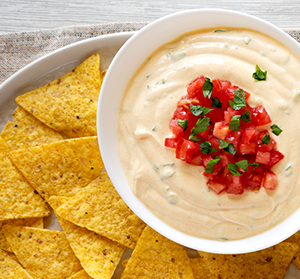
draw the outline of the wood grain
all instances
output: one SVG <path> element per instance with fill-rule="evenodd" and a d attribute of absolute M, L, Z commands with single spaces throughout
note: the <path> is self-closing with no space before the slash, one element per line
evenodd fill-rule
<path fill-rule="evenodd" d="M 271 0 L 264 1 L 258 0 L 245 1 L 231 0 L 207 0 L 203 1 L 197 0 L 149 0 L 145 1 L 141 0 L 49 0 L 0 0 L 0 33 L 25 31 L 60 27 L 72 25 L 76 25 L 95 24 L 113 22 L 139 22 L 152 21 L 168 14 L 189 9 L 202 8 L 218 8 L 236 10 L 244 12 L 264 19 L 276 25 L 281 28 L 300 28 L 300 19 L 299 15 L 300 5 L 300 0 L 291 0 L 287 1 Z"/>

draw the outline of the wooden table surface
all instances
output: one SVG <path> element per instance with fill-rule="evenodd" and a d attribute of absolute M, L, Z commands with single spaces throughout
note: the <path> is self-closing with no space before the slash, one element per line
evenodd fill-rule
<path fill-rule="evenodd" d="M 0 0 L 0 33 L 26 31 L 53 28 L 73 25 L 94 24 L 113 22 L 149 22 L 171 13 L 189 9 L 202 8 L 217 8 L 237 10 L 262 18 L 276 25 L 281 28 L 300 28 L 300 0 L 289 0 L 285 1 L 273 0 L 262 1 L 260 0 L 242 1 L 234 0 L 207 0 L 203 1 L 197 0 L 149 0 L 145 1 L 141 0 L 58 0 Z"/>

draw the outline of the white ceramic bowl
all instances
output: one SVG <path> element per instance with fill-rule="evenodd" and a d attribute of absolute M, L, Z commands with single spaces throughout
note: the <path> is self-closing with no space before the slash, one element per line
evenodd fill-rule
<path fill-rule="evenodd" d="M 113 59 L 102 86 L 99 103 L 97 124 L 101 153 L 108 173 L 118 192 L 131 209 L 145 222 L 161 234 L 174 241 L 188 247 L 208 252 L 228 254 L 252 252 L 266 248 L 282 241 L 300 229 L 300 209 L 279 225 L 261 234 L 245 239 L 223 242 L 198 238 L 181 232 L 171 227 L 162 221 L 149 210 L 133 193 L 127 182 L 119 159 L 117 139 L 117 123 L 120 105 L 127 84 L 143 61 L 156 49 L 180 35 L 187 32 L 204 28 L 225 27 L 247 28 L 259 31 L 268 35 L 281 42 L 300 57 L 300 45 L 288 35 L 270 23 L 249 15 L 233 11 L 210 9 L 201 9 L 182 12 L 170 15 L 153 22 L 142 29 L 128 40 Z"/>

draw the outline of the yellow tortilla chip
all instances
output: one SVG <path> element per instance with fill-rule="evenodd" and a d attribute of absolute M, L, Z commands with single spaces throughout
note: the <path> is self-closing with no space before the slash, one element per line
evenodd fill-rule
<path fill-rule="evenodd" d="M 16 226 L 10 225 L 6 225 L 2 228 L 6 238 L 13 250 L 19 261 L 32 277 L 38 278 L 57 279 L 66 278 L 71 276 L 81 270 L 82 268 L 79 262 L 71 248 L 63 232 L 58 231 L 35 228 Z"/>
<path fill-rule="evenodd" d="M 16 102 L 27 111 L 49 127 L 72 138 L 77 137 L 92 136 L 96 135 L 96 117 L 97 103 L 102 81 L 99 68 L 100 62 L 100 58 L 99 54 L 94 54 L 81 64 L 77 68 L 58 79 L 40 88 L 24 94 L 16 98 Z"/>
<path fill-rule="evenodd" d="M 43 228 L 44 226 L 43 222 L 43 218 L 30 218 L 26 219 L 20 219 L 8 220 L 1 222 L 0 223 L 0 249 L 2 249 L 6 251 L 7 252 L 12 252 L 12 250 L 9 244 L 6 239 L 2 230 L 2 226 L 6 225 L 7 224 L 22 226 L 35 227 L 39 228 Z"/>
<path fill-rule="evenodd" d="M 77 225 L 88 229 L 104 236 L 125 246 L 133 249 L 141 233 L 145 226 L 145 223 L 134 214 L 121 198 L 115 189 L 106 172 L 66 203 L 57 209 L 57 214 L 63 218 L 68 220 Z"/>
<path fill-rule="evenodd" d="M 83 188 L 100 175 L 104 167 L 98 145 L 97 137 L 88 137 L 84 138 L 72 139 L 56 142 L 27 149 L 17 150 L 10 153 L 10 156 L 13 162 L 33 187 L 47 200 L 52 196 L 63 196 L 70 197 L 75 195 Z"/>
<path fill-rule="evenodd" d="M 8 148 L 0 136 L 0 201 L 1 199 L 0 208 L 0 221 L 11 219 L 28 218 L 49 216 L 50 212 L 45 202 L 35 190 L 31 187 L 27 181 L 15 167 L 7 156 Z"/>
<path fill-rule="evenodd" d="M 213 279 L 217 277 L 213 276 L 209 269 L 207 268 L 206 263 L 202 258 L 192 258 L 191 260 L 190 258 L 190 263 L 194 277 L 194 279 L 204 279 L 202 278 L 209 279 Z"/>
<path fill-rule="evenodd" d="M 28 273 L 28 272 L 21 267 L 21 265 L 6 253 L 2 250 L 0 248 L 0 278 L 7 279 L 33 279 Z"/>
<path fill-rule="evenodd" d="M 287 239 L 286 238 L 285 242 L 289 242 L 298 244 L 300 247 L 300 231 L 297 232 L 293 235 Z M 298 251 L 295 255 L 292 261 L 293 264 L 299 269 L 300 269 L 300 251 Z"/>
<path fill-rule="evenodd" d="M 8 122 L 7 123 L 0 135 L 7 145 L 10 151 L 18 149 L 22 149 L 39 145 L 53 142 L 63 140 L 63 137 L 56 131 L 55 131 L 44 124 L 20 107 L 17 107 L 13 115 L 14 117 L 14 123 Z"/>
<path fill-rule="evenodd" d="M 138 241 L 137 245 L 132 254 L 131 257 L 127 263 L 121 279 L 150 278 L 155 278 L 174 279 L 178 278 L 182 279 L 189 278 L 194 278 L 192 272 L 188 256 L 184 247 L 166 238 L 158 233 L 148 226 L 144 230 Z"/>
<path fill-rule="evenodd" d="M 92 277 L 91 277 L 83 270 L 81 270 L 81 271 L 70 277 L 67 279 L 92 279 Z"/>
<path fill-rule="evenodd" d="M 299 248 L 298 244 L 283 242 L 269 248 L 259 251 L 245 254 L 229 255 L 215 254 L 198 251 L 199 255 L 205 260 L 207 266 L 215 278 L 229 279 L 236 278 L 245 278 L 249 279 L 266 278 L 283 278 L 288 268 L 291 261 Z"/>
<path fill-rule="evenodd" d="M 117 266 L 125 249 L 125 246 L 119 244 L 107 238 L 85 228 L 80 227 L 58 216 L 58 219 L 70 245 L 85 271 L 93 278 L 98 279 L 109 279 L 112 277 Z M 66 198 L 56 197 L 50 197 L 49 202 L 54 211 L 67 200 Z"/>

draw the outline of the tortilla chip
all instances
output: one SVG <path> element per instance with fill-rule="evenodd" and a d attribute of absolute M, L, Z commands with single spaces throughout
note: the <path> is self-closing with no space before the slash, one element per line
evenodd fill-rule
<path fill-rule="evenodd" d="M 8 220 L 1 222 L 0 223 L 0 248 L 6 251 L 7 252 L 12 252 L 12 250 L 4 235 L 1 227 L 7 224 L 22 226 L 35 227 L 39 228 L 43 228 L 44 226 L 43 222 L 43 218 L 29 218 L 27 219 L 20 219 Z"/>
<path fill-rule="evenodd" d="M 96 129 L 96 117 L 97 103 L 102 81 L 99 68 L 100 60 L 99 54 L 94 54 L 81 64 L 77 68 L 58 79 L 40 88 L 24 94 L 16 98 L 16 102 L 23 108 L 49 127 L 72 138 L 76 137 L 93 136 L 97 134 Z"/>
<path fill-rule="evenodd" d="M 286 238 L 285 242 L 289 242 L 298 244 L 300 247 L 300 231 L 297 232 L 293 235 L 287 239 Z M 299 269 L 300 269 L 300 249 L 295 255 L 292 261 L 293 264 Z"/>
<path fill-rule="evenodd" d="M 6 125 L 0 135 L 7 145 L 10 151 L 32 147 L 39 145 L 53 142 L 63 140 L 63 137 L 57 132 L 47 126 L 20 107 L 17 107 L 13 115 L 14 117 L 14 122 L 12 123 L 8 121 Z"/>
<path fill-rule="evenodd" d="M 190 258 L 190 263 L 194 277 L 194 279 L 204 279 L 202 278 L 209 279 L 213 279 L 217 277 L 213 276 L 209 269 L 207 268 L 206 263 L 203 259 L 204 258 L 192 258 L 191 260 Z"/>
<path fill-rule="evenodd" d="M 10 153 L 11 158 L 13 162 L 26 178 L 33 187 L 47 200 L 52 196 L 63 196 L 70 197 L 76 194 L 101 174 L 104 166 L 100 153 L 98 145 L 97 137 L 89 137 L 85 138 L 72 139 L 56 142 L 27 149 L 17 150 Z"/>
<path fill-rule="evenodd" d="M 148 278 L 160 278 L 169 279 L 182 278 L 180 279 L 189 278 L 194 278 L 192 272 L 188 256 L 184 247 L 166 238 L 158 233 L 148 226 L 147 225 L 138 241 L 137 245 L 130 258 L 122 275 L 121 279 Z"/>
<path fill-rule="evenodd" d="M 92 279 L 92 277 L 91 277 L 83 270 L 81 270 L 81 271 L 70 277 L 67 279 Z"/>
<path fill-rule="evenodd" d="M 115 189 L 106 172 L 97 179 L 66 203 L 57 209 L 57 214 L 77 225 L 88 229 L 102 235 L 127 247 L 134 249 L 137 241 L 146 224 L 133 213 L 121 198 Z"/>
<path fill-rule="evenodd" d="M 82 268 L 78 260 L 72 250 L 63 232 L 58 231 L 35 228 L 16 226 L 10 225 L 6 225 L 2 228 L 6 238 L 13 250 L 19 261 L 32 277 L 38 278 L 57 279 L 66 278 L 71 276 L 81 270 Z"/>
<path fill-rule="evenodd" d="M 33 279 L 28 273 L 27 271 L 23 269 L 19 263 L 11 258 L 7 253 L 0 249 L 0 278 L 10 279 L 14 279 L 18 278 L 19 279 Z"/>
<path fill-rule="evenodd" d="M 0 136 L 0 201 L 1 199 L 0 208 L 0 221 L 11 219 L 28 218 L 49 216 L 50 212 L 45 202 L 35 190 L 31 187 L 27 181 L 15 167 L 7 156 L 9 151 L 7 146 Z"/>
<path fill-rule="evenodd" d="M 269 248 L 259 251 L 245 254 L 231 255 L 214 254 L 198 251 L 199 255 L 204 259 L 214 278 L 226 279 L 239 278 L 255 279 L 260 278 L 283 278 L 294 256 L 299 249 L 298 244 L 283 242 Z"/>
<path fill-rule="evenodd" d="M 117 266 L 125 249 L 125 247 L 100 235 L 85 228 L 80 227 L 58 216 L 58 219 L 70 245 L 85 271 L 92 277 L 96 279 L 109 279 L 112 277 Z M 54 211 L 67 200 L 66 198 L 56 197 L 51 197 L 49 202 Z"/>

